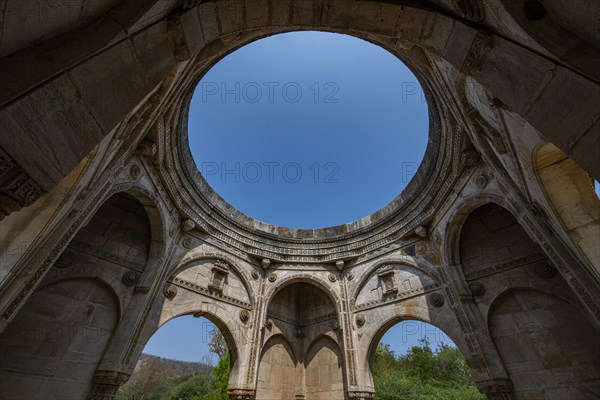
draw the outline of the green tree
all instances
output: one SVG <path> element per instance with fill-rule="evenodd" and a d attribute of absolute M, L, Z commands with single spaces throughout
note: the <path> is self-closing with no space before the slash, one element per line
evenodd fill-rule
<path fill-rule="evenodd" d="M 207 395 L 206 400 L 227 400 L 229 399 L 227 391 L 228 387 L 229 378 L 231 370 L 230 356 L 228 352 L 224 357 L 219 360 L 219 362 L 215 368 L 212 373 L 213 381 L 213 386 L 211 390 Z"/>
<path fill-rule="evenodd" d="M 210 335 L 209 350 L 214 353 L 219 357 L 219 361 L 217 365 L 213 370 L 212 375 L 213 380 L 211 391 L 206 395 L 206 400 L 229 400 L 228 393 L 227 393 L 229 378 L 231 370 L 231 364 L 230 355 L 226 343 L 225 338 L 218 328 L 214 327 L 209 334 Z"/>
<path fill-rule="evenodd" d="M 205 375 L 197 374 L 185 380 L 174 388 L 166 399 L 167 400 L 203 400 L 210 390 L 211 382 L 209 377 Z"/>
<path fill-rule="evenodd" d="M 429 342 L 423 339 L 418 346 L 413 346 L 404 356 L 396 356 L 388 345 L 380 344 L 376 350 L 372 366 L 372 370 L 376 392 L 375 400 L 484 400 L 485 398 L 478 390 L 471 380 L 469 370 L 459 350 L 444 344 L 440 345 L 435 351 L 431 349 Z"/>
<path fill-rule="evenodd" d="M 210 340 L 208 345 L 209 347 L 209 351 L 217 355 L 220 360 L 224 358 L 228 352 L 226 341 L 224 336 L 218 328 L 214 326 L 209 333 Z"/>

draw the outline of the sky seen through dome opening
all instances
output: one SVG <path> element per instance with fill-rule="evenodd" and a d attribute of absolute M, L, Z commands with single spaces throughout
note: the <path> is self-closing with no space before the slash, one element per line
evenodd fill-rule
<path fill-rule="evenodd" d="M 191 103 L 188 130 L 190 147 L 198 169 L 216 192 L 240 211 L 254 218 L 276 225 L 297 228 L 317 228 L 347 223 L 369 215 L 385 206 L 401 192 L 413 176 L 421 162 L 427 145 L 429 124 L 427 106 L 423 92 L 415 76 L 398 58 L 382 48 L 351 36 L 319 32 L 295 32 L 266 38 L 247 45 L 227 56 L 208 71 L 198 84 Z M 208 334 L 214 325 L 206 319 L 184 316 L 168 321 L 149 341 L 144 351 L 151 354 L 187 361 L 208 360 Z M 434 348 L 439 343 L 453 344 L 440 329 L 419 321 L 406 321 L 392 327 L 383 337 L 382 342 L 388 343 L 397 354 L 403 354 L 426 336 Z"/>
<path fill-rule="evenodd" d="M 414 175 L 421 162 L 427 145 L 429 124 L 427 106 L 422 89 L 413 73 L 397 57 L 380 47 L 352 36 L 319 32 L 294 32 L 269 37 L 249 44 L 226 56 L 210 69 L 197 85 L 190 107 L 188 129 L 190 148 L 199 170 L 214 190 L 238 210 L 253 218 L 276 225 L 304 229 L 327 227 L 351 222 L 371 214 L 384 207 L 400 193 Z"/>

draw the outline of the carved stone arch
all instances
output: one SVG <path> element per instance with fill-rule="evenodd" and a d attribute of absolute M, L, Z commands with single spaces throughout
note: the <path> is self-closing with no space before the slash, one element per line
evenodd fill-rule
<path fill-rule="evenodd" d="M 444 265 L 460 265 L 459 245 L 461 233 L 465 222 L 471 213 L 478 208 L 491 203 L 496 204 L 510 211 L 510 206 L 506 198 L 496 194 L 486 193 L 484 194 L 478 194 L 467 197 L 454 208 L 447 221 L 445 228 L 446 233 L 442 243 L 442 259 Z"/>
<path fill-rule="evenodd" d="M 238 275 L 248 295 L 251 306 L 254 309 L 255 299 L 255 295 L 253 287 L 250 283 L 252 280 L 248 272 L 244 268 L 240 268 L 239 263 L 231 257 L 224 254 L 216 253 L 207 253 L 203 250 L 195 249 L 185 255 L 175 266 L 170 274 L 173 278 L 196 262 L 200 263 L 207 262 L 221 262 L 226 263 L 228 267 L 232 268 L 234 272 Z"/>
<path fill-rule="evenodd" d="M 98 208 L 95 211 L 107 200 L 114 195 L 120 193 L 125 193 L 135 198 L 143 206 L 150 221 L 151 233 L 151 238 L 152 242 L 160 243 L 161 247 L 160 251 L 154 254 L 158 257 L 163 257 L 165 250 L 165 246 L 168 236 L 166 229 L 168 224 L 167 217 L 168 212 L 165 210 L 163 205 L 153 188 L 149 188 L 138 183 L 126 182 L 117 182 L 103 197 Z"/>
<path fill-rule="evenodd" d="M 588 269 L 596 278 L 600 280 L 600 254 L 597 250 L 597 238 L 600 231 L 600 202 L 597 195 L 594 191 L 593 179 L 576 163 L 558 148 L 550 143 L 540 144 L 535 148 L 532 155 L 533 163 L 533 170 L 538 180 L 545 199 L 551 211 L 549 215 L 553 213 L 566 234 L 564 238 L 573 243 Z"/>
<path fill-rule="evenodd" d="M 150 222 L 151 242 L 151 247 L 149 253 L 149 262 L 151 258 L 159 259 L 165 256 L 168 234 L 166 230 L 167 223 L 166 216 L 168 213 L 163 207 L 161 202 L 153 189 L 145 187 L 141 184 L 128 181 L 117 181 L 95 202 L 85 211 L 89 216 L 87 220 L 84 224 L 89 222 L 105 203 L 113 196 L 119 194 L 126 194 L 136 199 L 143 207 Z"/>
<path fill-rule="evenodd" d="M 164 208 L 155 191 L 141 184 L 128 181 L 117 181 L 112 186 L 102 197 L 93 211 L 92 219 L 113 196 L 123 194 L 129 196 L 136 200 L 143 208 L 149 223 L 150 235 L 146 262 L 141 273 L 136 273 L 137 276 L 132 275 L 131 279 L 127 285 L 139 287 L 145 290 L 151 286 L 156 272 L 161 266 L 167 251 L 168 234 L 166 228 L 168 224 L 167 217 L 167 212 Z M 127 278 L 123 276 L 123 282 L 127 282 Z"/>
<path fill-rule="evenodd" d="M 489 328 L 489 321 L 491 309 L 502 297 L 512 290 L 519 291 L 525 291 L 538 292 L 544 294 L 549 294 L 569 304 L 575 308 L 580 308 L 581 306 L 579 301 L 567 287 L 555 285 L 547 281 L 545 283 L 542 277 L 537 281 L 535 281 L 536 285 L 520 285 L 514 286 L 500 285 L 489 289 L 489 300 L 482 311 L 486 328 Z"/>
<path fill-rule="evenodd" d="M 56 282 L 68 279 L 87 278 L 96 279 L 108 285 L 119 300 L 120 315 L 125 311 L 122 303 L 125 293 L 122 287 L 126 280 L 122 274 L 111 276 L 98 269 L 96 263 L 86 257 L 85 253 L 96 254 L 88 248 L 87 237 L 83 238 L 84 242 L 78 244 L 77 240 L 80 234 L 94 219 L 104 206 L 108 205 L 114 196 L 125 194 L 142 206 L 149 225 L 150 235 L 143 271 L 147 270 L 149 266 L 155 268 L 159 266 L 161 258 L 165 250 L 164 235 L 164 220 L 156 202 L 156 196 L 150 191 L 141 186 L 128 184 L 124 185 L 116 184 L 86 211 L 88 215 L 86 223 L 81 226 L 60 256 L 41 281 L 40 285 L 47 286 L 49 282 Z M 121 267 L 118 257 L 113 260 L 108 252 L 103 256 L 109 255 L 107 259 L 116 266 Z M 135 271 L 135 275 L 129 286 L 139 283 L 139 273 Z M 77 254 L 84 254 L 82 263 L 77 258 Z"/>
<path fill-rule="evenodd" d="M 391 315 L 372 323 L 364 334 L 365 338 L 368 343 L 364 348 L 361 343 L 361 359 L 359 364 L 365 367 L 365 371 L 370 371 L 377 346 L 387 331 L 395 325 L 404 321 L 420 321 L 431 325 L 439 329 L 451 339 L 457 346 L 465 358 L 471 357 L 471 353 L 462 333 L 458 327 L 457 323 L 452 317 L 452 313 L 433 311 L 425 307 L 410 307 L 410 314 L 405 313 L 400 310 Z"/>
<path fill-rule="evenodd" d="M 108 282 L 104 277 L 100 277 L 96 275 L 79 275 L 78 272 L 68 270 L 67 273 L 62 275 L 56 279 L 46 279 L 34 290 L 33 294 L 51 286 L 64 282 L 81 280 L 84 281 L 92 281 L 102 286 L 113 296 L 117 306 L 117 312 L 120 319 L 124 315 L 125 309 L 121 295 L 113 283 Z"/>
<path fill-rule="evenodd" d="M 280 280 L 278 279 L 272 287 L 268 288 L 264 295 L 265 303 L 268 306 L 278 293 L 285 288 L 296 283 L 306 283 L 315 286 L 326 294 L 331 301 L 337 313 L 338 321 L 342 310 L 341 299 L 332 287 L 332 284 L 319 276 L 307 274 L 300 274 L 298 275 L 291 275 L 284 277 Z M 264 312 L 262 324 L 264 325 L 267 321 L 267 313 Z"/>
<path fill-rule="evenodd" d="M 340 342 L 339 338 L 332 332 L 331 331 L 320 334 L 310 341 L 311 342 L 307 345 L 305 350 L 303 359 L 308 360 L 308 355 L 309 357 L 310 352 L 317 342 L 323 339 L 330 340 L 332 341 L 341 348 Z"/>
<path fill-rule="evenodd" d="M 347 384 L 347 380 L 344 368 L 345 361 L 343 352 L 339 342 L 330 335 L 319 335 L 308 347 L 304 357 L 305 368 L 304 387 L 304 392 L 307 399 L 316 398 L 326 398 L 332 400 L 341 400 L 346 398 L 344 388 Z"/>
<path fill-rule="evenodd" d="M 582 282 L 582 278 L 586 279 L 589 275 L 582 271 L 585 267 L 578 258 L 573 257 L 572 253 L 565 249 L 564 243 L 558 238 L 543 230 L 549 228 L 535 219 L 542 220 L 546 218 L 540 208 L 535 203 L 524 205 L 518 204 L 516 200 L 496 194 L 487 193 L 470 196 L 457 206 L 446 227 L 448 233 L 444 245 L 445 265 L 460 266 L 460 273 L 465 280 L 459 247 L 464 224 L 473 211 L 487 205 L 496 205 L 508 212 L 535 248 L 540 260 L 544 260 L 550 268 L 555 268 L 559 274 L 567 283 L 585 306 L 597 326 L 600 316 L 597 303 L 593 298 L 591 293 L 597 290 L 597 284 L 588 279 Z M 533 260 L 523 260 L 528 262 Z"/>
<path fill-rule="evenodd" d="M 281 340 L 285 342 L 290 349 L 292 353 L 292 360 L 295 366 L 302 358 L 299 349 L 294 344 L 285 334 L 281 333 L 275 333 L 268 338 L 263 345 L 260 356 L 262 356 L 266 350 L 274 341 Z"/>
<path fill-rule="evenodd" d="M 298 355 L 288 339 L 283 335 L 277 334 L 269 338 L 261 350 L 259 356 L 259 365 L 256 380 L 255 392 L 251 398 L 262 399 L 291 399 L 296 398 L 296 394 L 301 393 L 301 388 L 303 383 L 304 373 L 302 366 L 298 359 Z"/>
<path fill-rule="evenodd" d="M 98 279 L 77 278 L 58 281 L 37 289 L 27 300 L 19 313 L 1 335 L 0 397 L 13 398 L 44 399 L 51 393 L 67 393 L 75 398 L 85 398 L 91 387 L 95 372 L 111 339 L 115 334 L 120 321 L 120 302 L 111 287 Z M 81 359 L 81 354 L 85 354 L 85 360 Z"/>
<path fill-rule="evenodd" d="M 142 344 L 145 346 L 149 339 L 163 326 L 167 323 L 179 317 L 190 315 L 197 317 L 203 317 L 207 319 L 218 328 L 225 338 L 227 346 L 231 356 L 231 364 L 233 368 L 239 359 L 239 349 L 238 342 L 240 342 L 240 337 L 236 337 L 237 328 L 236 317 L 223 308 L 213 307 L 209 307 L 205 309 L 198 308 L 198 304 L 178 304 L 170 307 L 170 313 L 161 315 L 157 326 L 152 328 L 151 332 L 146 332 L 146 337 Z"/>
<path fill-rule="evenodd" d="M 496 350 L 512 380 L 515 394 L 519 398 L 535 393 L 558 398 L 587 398 L 597 391 L 597 383 L 600 378 L 600 368 L 597 361 L 600 357 L 600 343 L 597 339 L 600 332 L 590 321 L 581 306 L 577 306 L 552 293 L 526 288 L 509 288 L 496 297 L 489 310 L 487 321 L 487 327 Z M 531 387 L 531 382 L 545 381 L 543 390 Z M 582 380 L 576 379 L 581 374 L 587 377 Z"/>
<path fill-rule="evenodd" d="M 368 268 L 360 268 L 360 274 L 355 278 L 358 283 L 356 286 L 349 291 L 349 298 L 356 300 L 355 299 L 369 279 L 372 273 L 382 266 L 389 264 L 402 264 L 419 270 L 434 279 L 437 283 L 441 283 L 441 279 L 438 273 L 429 265 L 422 262 L 418 262 L 410 256 L 399 255 L 389 258 L 378 260 Z"/>

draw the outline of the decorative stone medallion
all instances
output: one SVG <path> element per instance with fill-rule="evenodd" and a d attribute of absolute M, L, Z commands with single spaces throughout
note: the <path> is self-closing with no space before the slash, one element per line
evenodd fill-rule
<path fill-rule="evenodd" d="M 443 306 L 445 302 L 444 296 L 442 294 L 438 293 L 435 293 L 430 296 L 430 299 L 431 303 L 434 307 L 438 308 Z"/>
<path fill-rule="evenodd" d="M 240 320 L 244 323 L 248 322 L 250 318 L 250 314 L 248 310 L 241 310 L 239 314 L 239 316 Z"/>
<path fill-rule="evenodd" d="M 142 174 L 142 171 L 140 167 L 136 164 L 135 164 L 131 166 L 129 171 L 129 175 L 132 180 L 136 180 L 139 179 Z"/>
<path fill-rule="evenodd" d="M 355 320 L 357 327 L 363 327 L 366 322 L 366 318 L 364 314 L 358 314 L 357 316 L 356 314 Z"/>
<path fill-rule="evenodd" d="M 539 263 L 535 266 L 535 270 L 536 274 L 545 279 L 549 279 L 554 277 L 556 273 L 556 269 L 554 267 L 547 263 Z"/>
<path fill-rule="evenodd" d="M 483 296 L 485 293 L 485 289 L 484 285 L 480 282 L 473 282 L 469 284 L 469 287 L 473 296 Z"/>
<path fill-rule="evenodd" d="M 485 174 L 479 174 L 475 179 L 475 183 L 478 188 L 483 189 L 488 186 L 489 181 L 489 177 Z"/>
<path fill-rule="evenodd" d="M 68 250 L 64 250 L 63 252 L 55 262 L 55 266 L 58 268 L 66 268 L 70 266 L 74 263 L 75 258 L 75 254 L 72 251 Z"/>
<path fill-rule="evenodd" d="M 168 284 L 164 286 L 163 292 L 164 296 L 170 300 L 171 300 L 177 295 L 178 291 L 178 287 L 172 284 Z"/>
<path fill-rule="evenodd" d="M 122 283 L 127 286 L 133 286 L 138 282 L 140 277 L 140 273 L 136 271 L 128 271 L 123 274 L 122 281 Z"/>

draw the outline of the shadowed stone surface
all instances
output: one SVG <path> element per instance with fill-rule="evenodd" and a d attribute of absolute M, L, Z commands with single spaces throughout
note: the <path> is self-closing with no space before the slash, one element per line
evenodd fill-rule
<path fill-rule="evenodd" d="M 51 11 L 50 1 L 1 1 L 0 77 L 0 331 L 0 397 L 8 399 L 111 399 L 128 378 L 148 339 L 166 322 L 186 313 L 209 318 L 224 334 L 233 359 L 229 387 L 231 399 L 369 399 L 375 394 L 369 362 L 382 335 L 394 324 L 406 319 L 424 320 L 443 330 L 463 352 L 476 386 L 492 400 L 598 398 L 600 311 L 599 203 L 590 178 L 600 179 L 600 88 L 597 74 L 599 2 L 543 1 L 545 11 L 525 10 L 521 1 L 355 1 L 173 0 L 73 1 L 74 14 L 35 20 Z M 272 34 L 305 29 L 351 34 L 384 47 L 408 65 L 424 87 L 430 111 L 429 144 L 422 165 L 408 187 L 386 207 L 365 218 L 339 226 L 312 230 L 298 230 L 266 224 L 243 215 L 213 192 L 194 165 L 187 143 L 187 111 L 195 85 L 213 63 L 238 47 Z M 52 335 L 55 325 L 97 332 L 94 340 Z M 35 8 L 19 11 L 25 2 Z"/>

